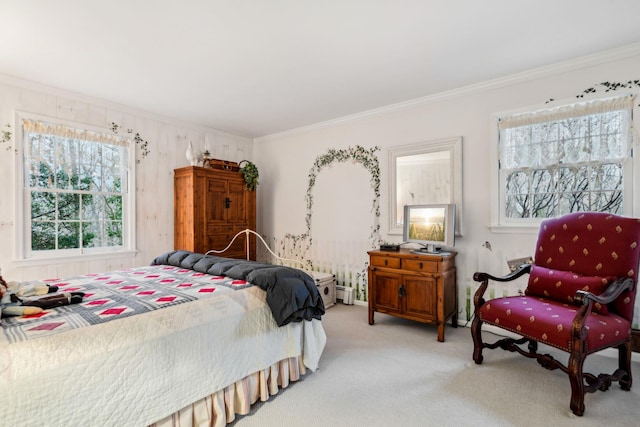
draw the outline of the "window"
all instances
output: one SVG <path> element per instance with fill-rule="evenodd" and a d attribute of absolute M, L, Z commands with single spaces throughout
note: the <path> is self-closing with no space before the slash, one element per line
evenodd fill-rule
<path fill-rule="evenodd" d="M 547 109 L 498 117 L 498 171 L 499 193 L 499 225 L 537 223 L 542 219 L 578 211 L 596 211 L 630 215 L 632 208 L 632 156 L 631 129 L 633 101 L 631 95 L 609 99 L 588 101 Z"/>
<path fill-rule="evenodd" d="M 130 141 L 111 134 L 97 132 L 49 122 L 24 119 L 22 123 L 23 153 L 23 188 L 21 205 L 23 210 L 23 258 L 34 258 L 85 255 L 95 253 L 114 252 L 134 249 L 131 234 L 133 198 L 129 191 L 130 168 L 132 151 Z"/>

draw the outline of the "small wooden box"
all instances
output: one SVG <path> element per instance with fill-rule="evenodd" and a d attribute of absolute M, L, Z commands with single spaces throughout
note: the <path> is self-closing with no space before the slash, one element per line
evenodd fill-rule
<path fill-rule="evenodd" d="M 235 172 L 239 171 L 239 163 L 224 160 L 216 159 L 209 159 L 209 167 L 214 168 L 212 169 L 225 170 Z"/>

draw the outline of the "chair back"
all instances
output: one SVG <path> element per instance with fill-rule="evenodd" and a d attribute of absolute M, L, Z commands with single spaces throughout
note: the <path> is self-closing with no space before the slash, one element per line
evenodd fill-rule
<path fill-rule="evenodd" d="M 635 284 L 633 290 L 622 294 L 619 298 L 607 307 L 594 304 L 594 310 L 604 314 L 611 310 L 632 322 L 633 309 L 638 281 L 638 271 L 640 259 L 640 219 L 619 216 L 607 213 L 593 212 L 577 212 L 545 220 L 541 224 L 536 246 L 534 260 L 526 293 L 530 295 L 537 295 L 571 303 L 576 290 L 580 289 L 599 294 L 614 280 L 624 277 L 631 277 Z"/>

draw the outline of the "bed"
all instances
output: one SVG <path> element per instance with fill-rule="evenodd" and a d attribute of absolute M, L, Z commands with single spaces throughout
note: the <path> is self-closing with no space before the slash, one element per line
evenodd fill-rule
<path fill-rule="evenodd" d="M 3 318 L 0 342 L 0 388 L 3 392 L 0 414 L 3 425 L 116 426 L 154 426 L 224 425 L 235 420 L 237 414 L 246 414 L 255 401 L 264 401 L 311 370 L 316 371 L 326 340 L 320 319 L 325 309 L 312 277 L 295 268 L 181 251 L 170 251 L 159 256 L 148 266 L 48 281 L 59 286 L 59 292 L 78 291 L 86 293 L 82 303 L 46 310 L 39 316 Z"/>

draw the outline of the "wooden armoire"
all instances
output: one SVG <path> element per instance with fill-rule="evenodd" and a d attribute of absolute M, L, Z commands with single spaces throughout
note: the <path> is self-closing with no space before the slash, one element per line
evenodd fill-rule
<path fill-rule="evenodd" d="M 174 248 L 201 253 L 205 253 L 211 249 L 221 250 L 227 247 L 237 232 L 247 229 L 256 230 L 256 191 L 247 191 L 242 174 L 236 171 L 222 170 L 193 166 L 174 169 Z M 247 235 L 243 234 L 237 238 L 231 248 L 224 253 L 215 255 L 233 258 L 247 258 L 246 239 Z M 254 235 L 249 235 L 249 259 L 256 260 L 256 240 Z"/>

